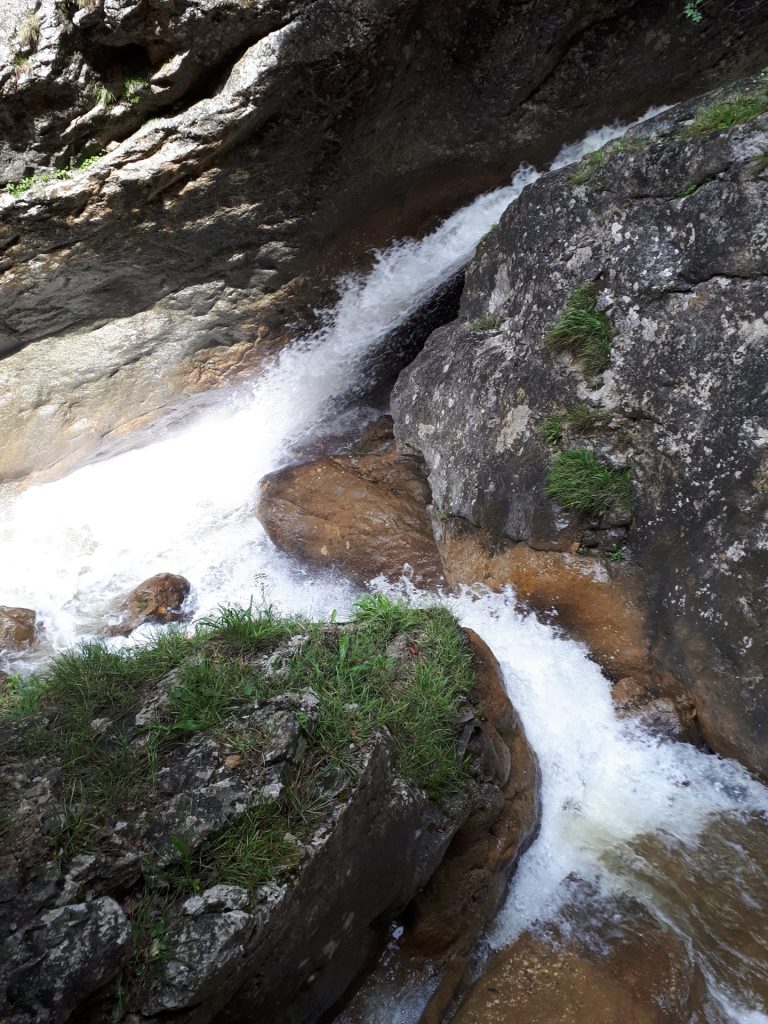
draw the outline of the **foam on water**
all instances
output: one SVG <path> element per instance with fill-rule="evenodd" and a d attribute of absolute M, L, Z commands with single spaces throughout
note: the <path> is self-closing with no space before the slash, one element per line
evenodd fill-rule
<path fill-rule="evenodd" d="M 539 174 L 524 166 L 509 186 L 478 198 L 421 241 L 404 241 L 377 255 L 370 274 L 342 281 L 340 300 L 319 331 L 286 350 L 256 383 L 228 396 L 226 402 L 185 429 L 154 444 L 87 467 L 55 483 L 0 495 L 1 602 L 35 607 L 43 614 L 51 647 L 59 648 L 93 634 L 114 596 L 156 571 L 181 572 L 195 582 L 198 611 L 203 615 L 221 603 L 247 603 L 267 576 L 271 599 L 284 608 L 322 614 L 348 606 L 353 591 L 343 579 L 312 574 L 272 547 L 253 513 L 259 479 L 288 460 L 292 445 L 316 434 L 334 416 L 343 414 L 359 368 L 385 337 L 468 261 L 477 243 L 510 202 Z M 523 860 L 491 938 L 496 947 L 510 942 L 525 928 L 556 917 L 564 896 L 563 880 L 574 872 L 607 890 L 636 894 L 685 936 L 712 986 L 711 1022 L 765 1023 L 764 938 L 743 949 L 717 924 L 765 919 L 768 900 L 761 886 L 766 859 L 755 859 L 755 835 L 765 845 L 768 792 L 735 763 L 707 756 L 686 745 L 658 741 L 635 724 L 616 718 L 607 682 L 582 646 L 516 609 L 513 595 L 467 591 L 447 601 L 490 645 L 502 666 L 508 688 L 541 763 L 543 808 L 541 835 Z M 381 997 L 365 1021 L 415 1021 L 430 987 L 421 979 L 407 996 Z M 598 132 L 559 155 L 558 168 L 623 133 L 620 126 Z M 697 886 L 692 898 L 684 887 L 691 878 Z"/>

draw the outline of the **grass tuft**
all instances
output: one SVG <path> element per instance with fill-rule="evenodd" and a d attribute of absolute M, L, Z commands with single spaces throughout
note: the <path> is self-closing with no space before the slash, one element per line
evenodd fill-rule
<path fill-rule="evenodd" d="M 616 509 L 627 510 L 631 508 L 632 493 L 630 473 L 629 469 L 617 469 L 599 460 L 591 450 L 584 448 L 573 448 L 558 453 L 555 457 L 549 474 L 547 492 L 565 511 L 586 515 L 603 515 L 610 510 Z"/>
<path fill-rule="evenodd" d="M 15 30 L 15 39 L 22 54 L 35 52 L 38 48 L 41 32 L 42 23 L 39 15 L 33 10 L 29 10 L 22 18 Z"/>
<path fill-rule="evenodd" d="M 684 138 L 691 138 L 727 129 L 746 122 L 768 111 L 768 91 L 748 93 L 738 93 L 728 99 L 705 106 L 698 111 L 692 123 L 684 133 Z"/>
<path fill-rule="evenodd" d="M 545 344 L 554 351 L 572 353 L 581 363 L 586 373 L 591 376 L 601 373 L 609 366 L 612 340 L 612 329 L 607 316 L 597 308 L 597 286 L 587 285 L 575 289 L 569 297 L 566 307 L 558 320 L 547 333 Z"/>

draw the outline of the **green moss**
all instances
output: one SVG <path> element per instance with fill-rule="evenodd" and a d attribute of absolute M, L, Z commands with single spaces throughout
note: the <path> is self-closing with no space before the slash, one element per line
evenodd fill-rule
<path fill-rule="evenodd" d="M 550 349 L 560 352 L 566 351 L 572 353 L 581 363 L 586 373 L 591 376 L 602 373 L 609 365 L 612 340 L 612 328 L 607 316 L 597 308 L 598 288 L 593 285 L 584 285 L 572 292 L 560 317 L 546 335 L 546 344 Z"/>
<path fill-rule="evenodd" d="M 584 448 L 572 448 L 558 453 L 553 461 L 548 480 L 547 493 L 566 511 L 587 515 L 603 515 L 611 509 L 630 510 L 632 494 L 629 469 L 617 469 L 599 460 L 591 450 Z"/>
<path fill-rule="evenodd" d="M 701 108 L 697 113 L 692 123 L 683 134 L 686 139 L 724 130 L 749 121 L 762 114 L 768 112 L 768 91 L 764 90 L 750 93 L 744 92 L 738 93 L 727 99 Z"/>

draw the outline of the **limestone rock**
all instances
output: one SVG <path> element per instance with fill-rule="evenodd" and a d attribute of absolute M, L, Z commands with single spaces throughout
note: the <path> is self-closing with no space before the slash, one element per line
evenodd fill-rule
<path fill-rule="evenodd" d="M 516 859 L 538 826 L 538 778 L 535 760 L 494 673 L 485 681 L 479 675 L 477 699 L 484 701 L 484 720 L 474 706 L 458 726 L 460 752 L 468 756 L 470 778 L 464 790 L 438 804 L 394 771 L 392 739 L 384 729 L 354 748 L 356 769 L 341 784 L 324 788 L 322 816 L 301 839 L 285 835 L 296 853 L 284 869 L 266 885 L 214 884 L 195 892 L 196 860 L 206 840 L 249 814 L 273 809 L 304 764 L 318 720 L 318 698 L 309 692 L 246 702 L 216 729 L 182 734 L 159 758 L 152 787 L 128 798 L 101 828 L 88 832 L 88 848 L 72 857 L 59 845 L 71 795 L 58 765 L 31 758 L 22 743 L 23 723 L 0 722 L 0 807 L 9 812 L 0 853 L 0 1017 L 9 1024 L 50 1024 L 51 1020 L 159 1024 L 170 1015 L 181 1024 L 316 1021 L 332 1006 L 379 951 L 390 926 L 432 877 L 449 849 L 447 869 L 454 881 L 464 865 L 453 842 L 473 851 L 483 880 L 462 898 L 472 939 L 500 897 Z M 153 723 L 163 726 L 163 697 L 175 683 L 168 679 L 137 694 L 138 714 L 118 722 L 102 721 L 94 740 L 106 752 L 110 742 L 142 746 Z M 143 934 L 142 971 L 129 969 L 131 923 Z M 142 913 L 159 892 L 163 911 L 154 931 L 141 931 Z M 265 659 L 283 661 L 290 653 L 280 647 Z M 489 840 L 498 826 L 498 849 Z M 182 894 L 166 883 L 175 877 Z"/>
<path fill-rule="evenodd" d="M 0 652 L 16 652 L 28 648 L 34 641 L 36 637 L 36 626 L 37 616 L 34 610 L 25 608 L 0 606 Z"/>
<path fill-rule="evenodd" d="M 426 508 L 430 494 L 417 460 L 397 455 L 390 427 L 383 423 L 365 436 L 352 455 L 333 456 L 280 470 L 263 479 L 257 512 L 271 539 L 280 547 L 316 565 L 337 567 L 361 583 L 381 574 L 397 580 L 409 566 L 418 582 L 434 583 L 441 579 L 441 566 Z"/>
<path fill-rule="evenodd" d="M 579 183 L 572 168 L 546 175 L 522 193 L 479 249 L 467 273 L 460 320 L 433 333 L 423 352 L 401 377 L 393 397 L 396 437 L 404 450 L 424 457 L 435 504 L 448 524 L 487 536 L 488 565 L 514 545 L 559 547 L 563 564 L 575 529 L 578 545 L 605 531 L 626 530 L 626 522 L 579 519 L 554 508 L 545 490 L 554 450 L 540 432 L 548 417 L 587 404 L 597 418 L 586 431 L 564 438 L 565 447 L 587 447 L 600 461 L 632 471 L 634 520 L 613 564 L 606 555 L 575 552 L 585 569 L 619 581 L 617 601 L 629 594 L 635 607 L 628 645 L 642 657 L 601 659 L 614 677 L 637 674 L 645 647 L 650 675 L 678 682 L 696 708 L 704 737 L 715 750 L 768 773 L 766 594 L 763 584 L 768 571 L 765 374 L 768 340 L 768 252 L 759 230 L 768 215 L 765 150 L 768 139 L 768 115 L 710 134 L 688 132 L 700 107 L 729 98 L 726 89 L 673 109 L 636 129 Z M 544 342 L 574 289 L 594 282 L 614 333 L 609 368 L 594 380 L 573 357 L 552 351 Z M 583 607 L 573 618 L 590 619 L 581 635 L 599 634 L 605 602 Z M 479 333 L 470 324 L 491 313 L 499 326 Z M 762 91 L 764 83 L 751 79 L 733 88 Z M 562 544 L 545 524 L 557 522 Z"/>
<path fill-rule="evenodd" d="M 548 0 L 531 12 L 510 0 L 479 0 L 458 12 L 451 0 L 366 2 L 351 0 L 196 0 L 190 3 L 106 0 L 82 7 L 43 0 L 34 5 L 40 35 L 35 45 L 20 46 L 17 29 L 31 5 L 12 0 L 0 34 L 0 182 L 57 168 L 70 174 L 0 198 L 0 412 L 3 445 L 0 480 L 52 469 L 59 473 L 107 447 L 119 451 L 127 432 L 144 431 L 177 408 L 180 399 L 253 371 L 289 337 L 288 323 L 313 321 L 311 312 L 332 298 L 339 274 L 369 265 L 371 248 L 418 233 L 487 187 L 505 184 L 521 161 L 540 162 L 583 131 L 718 83 L 727 67 L 754 68 L 764 59 L 768 29 L 759 4 L 739 4 L 717 21 L 717 31 L 703 33 L 685 21 L 678 7 L 603 0 L 569 6 Z M 85 158 L 101 153 L 98 163 L 82 168 Z"/>

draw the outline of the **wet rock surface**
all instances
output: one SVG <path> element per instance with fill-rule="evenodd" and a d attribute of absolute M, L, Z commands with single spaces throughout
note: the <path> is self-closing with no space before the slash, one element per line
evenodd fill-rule
<path fill-rule="evenodd" d="M 191 584 L 185 577 L 169 573 L 161 573 L 148 578 L 131 591 L 122 603 L 118 613 L 119 621 L 110 628 L 110 633 L 116 635 L 127 635 L 143 624 L 166 624 L 182 620 L 185 616 L 184 606 L 191 591 Z"/>
<path fill-rule="evenodd" d="M 631 470 L 634 515 L 625 540 L 610 554 L 636 578 L 629 648 L 650 653 L 650 674 L 684 688 L 697 710 L 704 737 L 717 752 L 738 757 L 760 773 L 768 770 L 768 722 L 764 709 L 768 651 L 764 636 L 766 559 L 765 410 L 768 268 L 762 231 L 768 199 L 764 153 L 768 139 L 766 114 L 726 130 L 690 135 L 689 128 L 701 106 L 729 98 L 727 90 L 673 110 L 632 131 L 623 147 L 608 151 L 576 181 L 573 169 L 547 175 L 524 192 L 481 246 L 467 274 L 460 321 L 433 333 L 423 353 L 401 377 L 393 398 L 396 437 L 402 449 L 425 458 L 436 515 L 456 529 L 483 531 L 487 574 L 495 577 L 494 554 L 515 544 L 581 555 L 610 570 L 609 551 L 592 555 L 594 537 L 627 526 L 562 513 L 547 495 L 548 473 L 558 449 L 541 435 L 547 418 L 587 405 L 595 415 L 587 429 L 564 436 L 562 448 L 584 447 L 606 465 Z M 613 331 L 610 366 L 595 379 L 571 355 L 554 352 L 544 341 L 575 288 L 592 284 Z M 599 633 L 603 611 L 600 602 L 571 617 L 592 620 L 577 631 L 590 638 Z M 638 673 L 625 659 L 600 658 L 614 678 Z M 531 597 L 545 601 L 552 588 L 535 584 Z M 514 584 L 527 573 L 511 566 L 506 579 Z M 753 79 L 741 87 L 758 92 L 765 84 Z"/>
<path fill-rule="evenodd" d="M 16 607 L 0 606 L 0 653 L 7 652 L 17 652 L 25 650 L 35 642 L 37 614 L 31 609 Z"/>
<path fill-rule="evenodd" d="M 766 27 L 758 5 L 741 4 L 717 20 L 717 30 L 702 34 L 674 5 L 613 0 L 573 6 L 540 1 L 529 11 L 511 0 L 481 0 L 458 12 L 451 3 L 272 0 L 254 5 L 228 0 L 159 4 L 149 0 L 100 0 L 84 5 L 43 0 L 32 6 L 13 0 L 0 34 L 0 181 L 53 171 L 69 173 L 0 200 L 0 353 L 0 421 L 5 439 L 0 479 L 17 478 L 55 464 L 59 472 L 106 443 L 119 447 L 127 431 L 146 430 L 180 400 L 253 370 L 288 338 L 287 324 L 305 320 L 328 297 L 338 273 L 368 265 L 371 247 L 418 232 L 481 190 L 504 183 L 521 160 L 540 161 L 585 130 L 722 81 L 723 68 L 751 70 L 765 54 Z"/>
<path fill-rule="evenodd" d="M 65 840 L 72 826 L 70 798 L 57 765 L 25 756 L 23 725 L 3 722 L 0 767 L 0 1016 L 11 1024 L 48 1024 L 52 1020 L 159 1022 L 171 1016 L 177 1021 L 313 1021 L 334 1004 L 378 950 L 389 926 L 434 874 L 445 855 L 450 878 L 463 868 L 456 851 L 472 849 L 481 881 L 460 897 L 462 908 L 480 900 L 468 925 L 473 936 L 500 899 L 520 851 L 530 842 L 538 823 L 538 778 L 535 759 L 484 652 L 477 647 L 478 678 L 471 704 L 456 726 L 458 744 L 471 765 L 467 788 L 439 805 L 394 772 L 391 740 L 385 729 L 357 750 L 357 769 L 329 795 L 323 820 L 306 837 L 284 836 L 294 850 L 288 867 L 270 883 L 248 886 L 221 882 L 191 889 L 183 881 L 202 843 L 249 814 L 266 813 L 285 797 L 298 772 L 310 770 L 307 751 L 318 721 L 318 699 L 310 692 L 244 703 L 230 720 L 172 745 L 158 762 L 154 790 L 125 801 L 119 817 L 93 832 L 84 850 L 72 855 Z M 166 678 L 144 693 L 130 721 L 94 723 L 94 743 L 145 744 L 149 730 L 166 724 L 164 696 L 175 681 Z M 164 908 L 147 933 L 148 900 Z M 437 902 L 427 895 L 418 915 Z M 276 651 L 278 660 L 290 657 L 289 646 Z"/>
<path fill-rule="evenodd" d="M 426 508 L 431 496 L 418 459 L 397 455 L 389 417 L 369 427 L 351 454 L 332 456 L 279 470 L 262 480 L 257 514 L 275 544 L 317 566 L 337 568 L 362 584 L 381 574 L 395 580 L 408 571 L 421 584 L 434 585 L 442 579 L 441 564 Z"/>
<path fill-rule="evenodd" d="M 565 911 L 564 919 L 572 927 L 567 934 L 552 927 L 543 934 L 526 933 L 490 961 L 486 972 L 466 997 L 454 1019 L 457 1024 L 510 1024 L 524 1020 L 528 1024 L 618 1024 L 687 1024 L 700 1007 L 701 981 L 690 961 L 684 942 L 661 924 L 638 903 L 626 898 L 585 906 L 583 899 Z"/>

